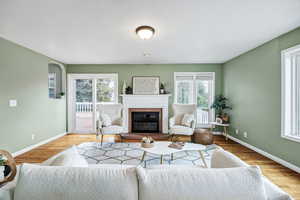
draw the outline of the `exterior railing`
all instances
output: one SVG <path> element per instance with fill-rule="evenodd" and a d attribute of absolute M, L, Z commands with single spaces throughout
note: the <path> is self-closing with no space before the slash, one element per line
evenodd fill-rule
<path fill-rule="evenodd" d="M 93 110 L 93 103 L 89 102 L 76 102 L 76 112 L 92 112 Z"/>
<path fill-rule="evenodd" d="M 209 116 L 210 112 L 209 109 L 197 108 L 197 124 L 209 124 Z"/>

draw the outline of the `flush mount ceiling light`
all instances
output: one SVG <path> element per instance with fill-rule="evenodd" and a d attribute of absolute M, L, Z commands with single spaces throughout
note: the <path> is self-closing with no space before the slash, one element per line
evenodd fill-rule
<path fill-rule="evenodd" d="M 148 39 L 152 38 L 155 32 L 155 29 L 153 27 L 147 26 L 140 26 L 136 28 L 136 33 L 140 38 L 144 40 L 148 40 Z"/>

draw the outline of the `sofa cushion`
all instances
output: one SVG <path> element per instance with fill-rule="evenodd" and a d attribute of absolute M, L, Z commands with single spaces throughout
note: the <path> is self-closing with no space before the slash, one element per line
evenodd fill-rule
<path fill-rule="evenodd" d="M 138 186 L 136 174 L 136 169 L 131 167 L 107 167 L 103 166 L 98 168 L 96 167 L 89 168 L 73 167 L 36 166 L 36 165 L 25 164 L 21 166 L 19 179 L 15 191 L 15 200 L 74 200 L 81 200 L 85 199 L 92 200 L 138 200 Z"/>
<path fill-rule="evenodd" d="M 49 165 L 54 166 L 65 166 L 82 167 L 88 167 L 88 163 L 79 153 L 76 147 L 77 146 L 72 146 L 72 147 L 65 151 L 54 159 Z"/>
<path fill-rule="evenodd" d="M 181 124 L 182 126 L 191 127 L 191 124 L 194 119 L 194 114 L 184 114 L 184 115 L 182 119 Z"/>
<path fill-rule="evenodd" d="M 241 167 L 245 167 L 249 166 L 249 165 L 233 154 L 220 148 L 217 148 L 213 153 L 211 159 L 211 168 L 224 168 Z"/>
<path fill-rule="evenodd" d="M 101 113 L 101 115 L 100 115 L 102 123 L 104 127 L 107 127 L 112 125 L 112 121 L 109 115 L 105 113 Z"/>
<path fill-rule="evenodd" d="M 119 134 L 123 132 L 123 127 L 121 126 L 115 125 L 111 125 L 113 126 L 103 127 L 102 130 L 102 134 Z"/>
<path fill-rule="evenodd" d="M 193 133 L 193 129 L 185 126 L 177 125 L 173 125 L 175 126 L 171 127 L 170 132 L 170 134 L 174 134 L 185 135 L 192 135 Z"/>
<path fill-rule="evenodd" d="M 216 149 L 212 155 L 211 160 L 211 168 L 226 168 L 241 167 L 245 167 L 249 166 L 248 164 L 233 154 L 229 152 L 222 149 Z M 267 197 L 268 200 L 292 200 L 292 197 L 278 187 L 270 181 L 267 178 L 263 177 L 263 180 L 266 193 Z"/>
<path fill-rule="evenodd" d="M 167 200 L 190 200 L 203 199 L 208 200 L 229 199 L 258 200 L 265 200 L 266 198 L 261 172 L 259 168 L 255 166 L 249 167 L 234 168 L 220 169 L 212 169 L 190 168 L 186 170 L 181 168 L 149 169 L 138 168 L 137 170 L 139 181 L 139 200 L 156 200 L 160 199 Z"/>

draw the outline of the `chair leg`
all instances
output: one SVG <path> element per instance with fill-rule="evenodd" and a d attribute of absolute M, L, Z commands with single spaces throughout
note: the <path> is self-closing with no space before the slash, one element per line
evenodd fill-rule
<path fill-rule="evenodd" d="M 172 143 L 173 141 L 174 143 L 174 139 L 175 135 L 173 134 L 172 134 L 170 139 Z"/>
<path fill-rule="evenodd" d="M 101 146 L 102 148 L 103 140 L 103 134 L 101 134 Z"/>

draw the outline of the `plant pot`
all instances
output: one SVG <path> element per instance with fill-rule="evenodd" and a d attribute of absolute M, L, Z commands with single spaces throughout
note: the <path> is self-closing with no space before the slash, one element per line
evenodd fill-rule
<path fill-rule="evenodd" d="M 222 118 L 224 124 L 225 124 L 229 123 L 229 119 L 230 119 L 228 115 L 223 115 Z"/>
<path fill-rule="evenodd" d="M 164 89 L 160 89 L 160 94 L 164 94 L 165 92 L 165 90 Z"/>

